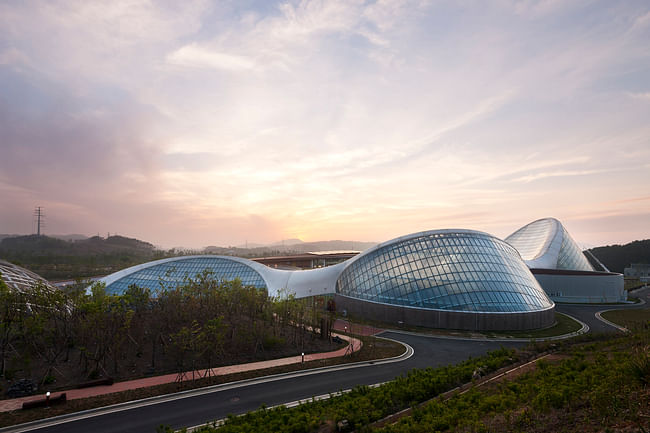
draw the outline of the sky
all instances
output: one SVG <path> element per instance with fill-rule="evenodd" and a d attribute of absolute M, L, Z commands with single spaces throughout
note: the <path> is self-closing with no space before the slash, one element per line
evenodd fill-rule
<path fill-rule="evenodd" d="M 34 208 L 42 205 L 46 216 L 44 233 L 118 234 L 142 239 L 164 248 L 275 242 L 281 239 L 383 241 L 422 230 L 461 228 L 481 230 L 503 238 L 536 218 L 557 217 L 582 246 L 597 246 L 650 238 L 650 3 L 643 1 L 434 1 L 379 0 L 375 1 L 140 1 L 0 1 L 0 233 L 35 233 Z"/>

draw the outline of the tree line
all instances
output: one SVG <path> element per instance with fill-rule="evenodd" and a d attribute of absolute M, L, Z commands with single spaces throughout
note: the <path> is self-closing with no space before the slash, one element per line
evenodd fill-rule
<path fill-rule="evenodd" d="M 294 354 L 305 351 L 318 342 L 316 334 L 327 315 L 323 309 L 314 307 L 309 301 L 296 299 L 292 296 L 270 297 L 265 289 L 242 285 L 241 280 L 223 281 L 206 271 L 177 287 L 165 288 L 163 284 L 156 291 L 133 285 L 123 294 L 109 294 L 103 285 L 96 283 L 90 290 L 56 291 L 39 284 L 29 291 L 21 292 L 9 289 L 0 277 L 0 372 L 5 379 L 29 377 L 44 383 L 60 379 L 66 382 L 96 378 L 101 376 L 124 377 L 140 370 L 149 374 L 211 367 L 284 354 Z"/>

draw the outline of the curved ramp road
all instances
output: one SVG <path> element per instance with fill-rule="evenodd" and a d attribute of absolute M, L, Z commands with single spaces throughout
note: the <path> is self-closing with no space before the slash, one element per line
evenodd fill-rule
<path fill-rule="evenodd" d="M 154 432 L 157 425 L 164 424 L 177 428 L 199 425 L 212 420 L 224 418 L 229 414 L 238 414 L 257 409 L 262 405 L 273 406 L 335 392 L 359 385 L 369 385 L 389 381 L 413 368 L 454 364 L 502 347 L 522 347 L 525 343 L 518 341 L 485 341 L 459 340 L 390 332 L 383 332 L 382 336 L 403 342 L 413 348 L 415 354 L 400 362 L 370 364 L 354 367 L 341 366 L 336 370 L 301 376 L 288 375 L 280 380 L 260 379 L 250 383 L 222 387 L 199 394 L 191 393 L 186 395 L 172 394 L 169 400 L 159 398 L 145 404 L 130 403 L 121 407 L 105 408 L 102 414 L 90 413 L 71 416 L 54 425 L 33 424 L 0 430 L 5 431 L 63 432 L 67 433 Z M 602 305 L 593 306 L 558 304 L 557 311 L 571 315 L 588 324 L 591 332 L 620 332 L 619 330 L 597 319 L 595 313 L 609 308 Z M 650 301 L 650 287 L 634 293 L 643 300 Z M 608 309 L 629 308 L 640 308 L 638 304 L 612 306 Z M 107 408 L 112 411 L 105 414 Z"/>
<path fill-rule="evenodd" d="M 351 388 L 357 385 L 368 385 L 387 381 L 414 368 L 420 368 L 458 363 L 470 357 L 476 357 L 503 346 L 510 347 L 520 347 L 523 343 L 454 340 L 408 335 L 387 332 L 381 335 L 406 343 L 414 349 L 414 355 L 404 361 L 384 364 L 376 364 L 299 377 L 293 377 L 216 391 L 201 395 L 161 402 L 156 404 L 127 409 L 39 428 L 14 430 L 19 431 L 83 433 L 134 432 L 154 432 L 156 427 L 161 424 L 167 424 L 175 428 L 197 425 L 212 420 L 223 418 L 230 414 L 238 414 L 259 408 L 262 404 L 272 406 Z"/>
<path fill-rule="evenodd" d="M 609 304 L 591 305 L 569 304 L 556 304 L 556 311 L 570 315 L 586 323 L 590 328 L 590 332 L 601 333 L 612 333 L 621 332 L 618 328 L 598 319 L 596 313 L 608 310 L 627 309 L 644 308 L 648 306 L 650 301 L 650 287 L 646 287 L 634 291 L 631 295 L 639 298 L 643 302 L 640 304 Z"/>

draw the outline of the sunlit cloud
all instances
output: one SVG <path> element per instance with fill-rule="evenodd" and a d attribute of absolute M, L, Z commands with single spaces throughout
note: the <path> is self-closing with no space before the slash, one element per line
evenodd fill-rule
<path fill-rule="evenodd" d="M 211 51 L 201 47 L 193 43 L 176 50 L 167 57 L 168 62 L 176 65 L 190 67 L 203 67 L 236 71 L 243 71 L 253 69 L 255 65 L 254 61 L 245 57 Z"/>
<path fill-rule="evenodd" d="M 650 92 L 644 92 L 642 93 L 628 93 L 629 96 L 633 98 L 643 100 L 650 101 Z"/>
<path fill-rule="evenodd" d="M 583 176 L 606 173 L 615 170 L 602 169 L 604 170 L 572 170 L 562 171 L 542 172 L 529 175 L 514 179 L 514 181 L 521 182 L 530 182 L 551 177 L 564 177 L 579 176 Z"/>
<path fill-rule="evenodd" d="M 232 245 L 299 237 L 305 240 L 338 239 L 381 241 L 413 231 L 452 227 L 473 228 L 504 236 L 533 219 L 553 215 L 566 223 L 578 240 L 594 244 L 650 237 L 647 226 L 634 222 L 650 213 L 648 200 L 637 200 L 641 186 L 650 184 L 650 104 L 649 5 L 642 3 L 502 1 L 491 4 L 395 0 L 369 1 L 285 1 L 257 3 L 193 1 L 167 4 L 135 0 L 107 2 L 33 1 L 0 4 L 0 190 L 7 205 L 0 212 L 0 232 L 28 232 L 33 205 L 48 207 L 49 232 L 122 233 L 166 246 Z M 600 219 L 581 232 L 580 224 L 591 216 Z M 624 221 L 629 228 L 606 228 Z"/>

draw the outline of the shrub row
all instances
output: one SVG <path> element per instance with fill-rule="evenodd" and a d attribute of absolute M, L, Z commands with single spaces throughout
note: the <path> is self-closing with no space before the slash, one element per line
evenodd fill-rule
<path fill-rule="evenodd" d="M 334 426 L 340 421 L 347 420 L 349 429 L 358 429 L 395 412 L 430 399 L 440 394 L 472 380 L 473 373 L 480 368 L 486 374 L 518 360 L 514 350 L 502 348 L 479 358 L 470 359 L 457 365 L 437 368 L 415 369 L 389 383 L 373 388 L 366 386 L 356 387 L 350 392 L 335 398 L 311 402 L 289 409 L 282 407 L 270 409 L 263 409 L 240 416 L 229 416 L 224 425 L 218 428 L 219 433 L 240 432 L 311 432 L 326 424 Z M 214 426 L 206 426 L 194 432 L 211 433 L 218 431 Z M 172 431 L 161 427 L 159 431 Z"/>
<path fill-rule="evenodd" d="M 650 376 L 650 360 L 648 348 L 648 332 L 645 337 L 633 336 L 619 340 L 600 342 L 572 350 L 569 358 L 558 363 L 538 362 L 536 369 L 513 380 L 500 383 L 495 388 L 482 390 L 475 388 L 465 394 L 457 395 L 446 401 L 437 399 L 414 411 L 413 416 L 403 418 L 397 423 L 378 430 L 387 433 L 447 431 L 555 431 L 572 426 L 577 431 L 587 430 L 589 426 L 596 426 L 597 430 L 622 423 L 634 425 L 639 431 L 648 426 L 648 418 L 643 418 L 642 411 L 647 411 L 649 397 L 647 387 Z"/>

